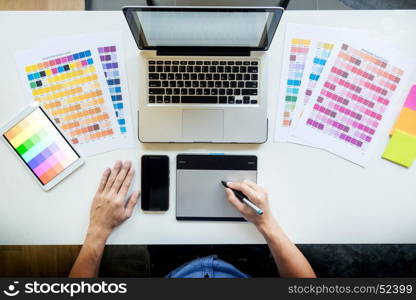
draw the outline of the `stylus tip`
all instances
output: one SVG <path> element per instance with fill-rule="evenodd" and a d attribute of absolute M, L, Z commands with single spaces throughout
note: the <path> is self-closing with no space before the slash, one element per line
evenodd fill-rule
<path fill-rule="evenodd" d="M 225 181 L 221 181 L 221 182 L 224 187 L 228 188 L 227 183 Z"/>

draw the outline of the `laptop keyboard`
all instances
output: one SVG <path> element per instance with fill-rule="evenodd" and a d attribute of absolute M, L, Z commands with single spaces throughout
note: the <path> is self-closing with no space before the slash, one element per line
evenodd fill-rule
<path fill-rule="evenodd" d="M 151 104 L 231 104 L 254 105 L 258 104 L 258 84 L 259 64 L 258 60 L 187 60 L 148 60 L 148 102 Z"/>

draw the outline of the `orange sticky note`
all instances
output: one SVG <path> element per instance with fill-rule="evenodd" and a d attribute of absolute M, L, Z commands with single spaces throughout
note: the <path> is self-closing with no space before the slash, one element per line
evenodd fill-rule
<path fill-rule="evenodd" d="M 414 110 L 404 107 L 401 111 L 399 116 L 390 134 L 394 134 L 395 131 L 398 130 L 414 136 L 416 136 L 416 110 Z"/>

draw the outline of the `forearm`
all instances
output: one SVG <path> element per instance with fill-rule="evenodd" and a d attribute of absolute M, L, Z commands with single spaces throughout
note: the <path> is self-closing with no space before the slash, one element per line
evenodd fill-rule
<path fill-rule="evenodd" d="M 267 242 L 279 271 L 281 277 L 302 278 L 312 278 L 316 276 L 311 266 L 299 249 L 293 244 L 283 231 L 278 223 L 274 219 L 263 226 L 259 226 L 259 230 L 263 235 Z"/>
<path fill-rule="evenodd" d="M 85 241 L 77 258 L 70 272 L 69 277 L 81 278 L 98 277 L 99 268 L 105 245 L 108 235 L 99 231 L 89 230 L 86 237 Z"/>

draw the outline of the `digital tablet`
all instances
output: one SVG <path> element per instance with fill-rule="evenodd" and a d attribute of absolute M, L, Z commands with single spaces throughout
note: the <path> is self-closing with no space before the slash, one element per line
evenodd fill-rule
<path fill-rule="evenodd" d="M 257 157 L 252 155 L 209 155 L 187 154 L 180 154 L 177 156 L 176 195 L 176 216 L 177 220 L 209 221 L 246 221 L 239 212 L 228 202 L 225 191 L 221 181 L 241 181 L 245 179 L 257 182 Z"/>
<path fill-rule="evenodd" d="M 2 138 L 6 142 L 21 161 L 44 190 L 50 189 L 84 163 L 84 160 L 68 141 L 65 136 L 61 133 L 42 108 L 38 106 L 31 106 L 23 111 L 1 129 Z"/>

